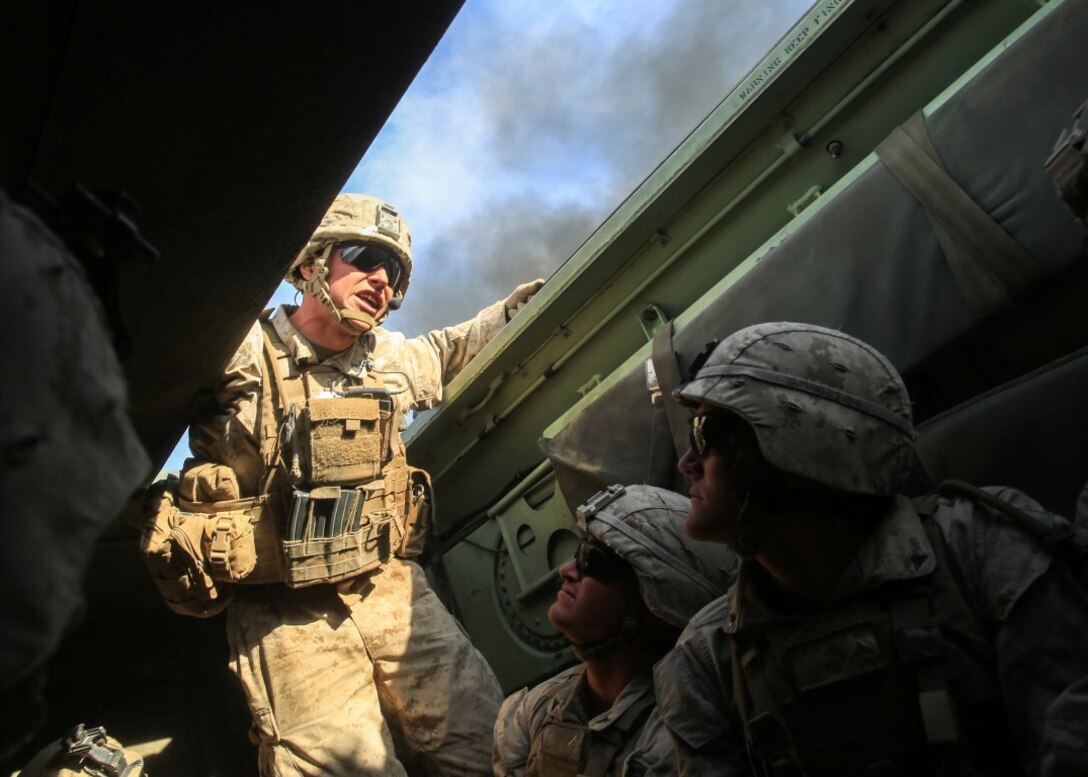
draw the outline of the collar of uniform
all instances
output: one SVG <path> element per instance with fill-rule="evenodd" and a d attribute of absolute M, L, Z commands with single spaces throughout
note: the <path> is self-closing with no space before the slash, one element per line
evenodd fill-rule
<path fill-rule="evenodd" d="M 898 495 L 891 511 L 882 518 L 877 526 L 861 546 L 853 562 L 843 572 L 831 601 L 842 599 L 864 591 L 871 590 L 889 581 L 914 579 L 931 573 L 936 567 L 935 555 L 922 523 L 908 498 Z"/>
<path fill-rule="evenodd" d="M 831 603 L 874 589 L 889 581 L 918 578 L 931 573 L 936 565 L 934 552 L 920 520 L 909 499 L 900 495 L 895 497 L 893 508 L 880 519 L 842 575 L 831 598 Z M 762 568 L 755 560 L 741 560 L 736 580 L 726 594 L 726 617 L 723 627 L 728 634 L 743 630 L 765 630 L 774 625 L 800 617 L 796 614 L 783 614 L 771 607 L 761 593 Z"/>
<path fill-rule="evenodd" d="M 654 691 L 652 670 L 648 670 L 631 679 L 621 692 L 611 707 L 593 718 L 588 722 L 587 727 L 590 731 L 598 732 L 608 729 L 618 721 L 630 707 Z"/>
<path fill-rule="evenodd" d="M 280 305 L 272 314 L 269 320 L 281 340 L 286 346 L 291 357 L 301 366 L 313 365 L 321 363 L 335 368 L 346 374 L 356 374 L 364 371 L 364 363 L 374 346 L 375 336 L 373 330 L 359 337 L 355 345 L 324 360 L 320 358 L 314 347 L 294 326 L 288 318 L 296 309 L 290 306 Z"/>
<path fill-rule="evenodd" d="M 553 713 L 557 719 L 583 725 L 590 731 L 598 732 L 606 730 L 619 720 L 630 707 L 647 695 L 654 692 L 652 669 L 636 676 L 626 685 L 610 708 L 589 720 L 588 709 L 589 689 L 585 666 L 576 667 L 579 671 L 577 682 L 571 683 L 568 691 L 556 700 L 557 705 Z"/>

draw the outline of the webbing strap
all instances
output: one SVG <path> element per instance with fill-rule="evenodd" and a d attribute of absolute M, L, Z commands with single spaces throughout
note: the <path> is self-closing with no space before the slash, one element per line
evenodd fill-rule
<path fill-rule="evenodd" d="M 1043 272 L 1035 259 L 998 224 L 951 178 L 943 167 L 926 129 L 923 114 L 919 112 L 893 131 L 876 149 L 877 156 L 923 206 L 969 309 L 979 318 L 1011 307 L 1016 294 L 1031 285 Z"/>
<path fill-rule="evenodd" d="M 262 478 L 261 493 L 270 493 L 276 468 L 286 466 L 281 455 L 279 432 L 291 403 L 303 395 L 296 388 L 292 390 L 292 384 L 283 373 L 280 361 L 289 358 L 288 352 L 268 319 L 262 316 L 261 321 L 265 375 L 271 375 L 274 381 L 262 380 L 262 405 L 260 411 L 261 429 L 260 452 L 265 469 Z M 305 379 L 295 382 L 305 393 Z M 271 385 L 275 382 L 276 394 L 273 397 Z"/>
<path fill-rule="evenodd" d="M 530 763 L 537 767 L 527 771 L 526 777 L 575 777 L 579 774 L 586 731 L 585 727 L 575 719 L 568 720 L 567 710 L 576 700 L 582 686 L 584 673 L 574 673 L 556 689 L 548 707 L 544 723 L 531 745 Z M 532 758 L 533 751 L 537 751 L 539 758 Z"/>
<path fill-rule="evenodd" d="M 675 450 L 678 458 L 683 456 L 689 447 L 688 438 L 689 415 L 681 404 L 673 400 L 673 392 L 680 383 L 680 373 L 676 355 L 672 346 L 673 323 L 669 320 L 659 328 L 652 341 L 652 361 L 660 389 Z"/>
<path fill-rule="evenodd" d="M 804 775 L 804 769 L 791 733 L 780 713 L 780 706 L 790 701 L 793 695 L 786 682 L 761 658 L 757 638 L 739 632 L 733 635 L 731 665 L 734 699 L 745 729 L 746 748 L 755 767 L 755 773 L 787 777 Z"/>
<path fill-rule="evenodd" d="M 931 745 L 945 745 L 960 742 L 952 701 L 949 695 L 943 643 L 940 631 L 934 623 L 930 605 L 925 590 L 919 590 L 899 597 L 891 602 L 889 608 L 894 639 L 899 657 L 915 668 L 918 688 L 918 702 L 927 740 Z"/>

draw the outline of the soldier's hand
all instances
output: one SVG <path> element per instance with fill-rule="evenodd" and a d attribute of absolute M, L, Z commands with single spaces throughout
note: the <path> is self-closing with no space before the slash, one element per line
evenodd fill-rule
<path fill-rule="evenodd" d="M 505 313 L 507 321 L 510 321 L 517 312 L 520 311 L 545 283 L 544 279 L 540 278 L 517 286 L 505 301 Z"/>

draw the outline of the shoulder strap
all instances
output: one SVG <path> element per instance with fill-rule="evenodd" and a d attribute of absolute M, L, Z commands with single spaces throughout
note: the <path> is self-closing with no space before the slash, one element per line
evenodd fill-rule
<path fill-rule="evenodd" d="M 280 367 L 280 360 L 288 356 L 287 350 L 283 345 L 267 318 L 262 315 L 261 322 L 263 341 L 264 374 L 261 384 L 262 391 L 260 413 L 260 453 L 264 469 L 261 479 L 263 493 L 267 493 L 276 469 L 283 466 L 283 462 L 280 448 L 279 431 L 286 416 L 286 403 L 291 395 L 286 387 L 287 381 Z"/>
<path fill-rule="evenodd" d="M 526 777 L 577 777 L 580 772 L 586 733 L 585 726 L 576 721 L 569 720 L 567 713 L 569 707 L 574 701 L 583 677 L 581 673 L 575 672 L 555 689 L 546 713 L 544 723 L 533 741 L 529 761 L 533 768 L 527 771 Z"/>
<path fill-rule="evenodd" d="M 950 268 L 970 310 L 980 317 L 1011 307 L 1014 297 L 1032 284 L 1043 273 L 1040 264 L 963 190 L 943 167 L 926 129 L 923 114 L 919 112 L 889 135 L 876 149 L 877 156 L 885 166 L 922 205 L 932 225 Z"/>
<path fill-rule="evenodd" d="M 762 664 L 757 637 L 743 632 L 733 634 L 731 664 L 734 700 L 745 730 L 745 739 L 749 757 L 759 773 L 784 777 L 802 777 L 805 773 L 789 728 L 778 712 L 780 704 L 787 703 L 791 695 L 789 689 L 776 682 L 776 676 L 767 677 Z"/>

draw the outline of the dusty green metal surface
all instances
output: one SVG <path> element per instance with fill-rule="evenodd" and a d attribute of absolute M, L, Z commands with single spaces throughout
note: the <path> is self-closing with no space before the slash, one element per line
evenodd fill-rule
<path fill-rule="evenodd" d="M 451 386 L 442 408 L 421 418 L 408 432 L 409 456 L 434 475 L 441 511 L 438 527 L 448 549 L 444 560 L 456 606 L 508 690 L 554 670 L 568 655 L 552 655 L 520 632 L 539 628 L 539 615 L 554 596 L 555 584 L 534 589 L 535 607 L 519 613 L 504 605 L 511 583 L 536 585 L 544 554 L 538 555 L 528 575 L 528 561 L 509 562 L 513 525 L 529 526 L 538 552 L 573 529 L 571 519 L 557 499 L 546 520 L 489 514 L 487 508 L 544 459 L 536 441 L 553 433 L 649 354 L 645 311 L 650 305 L 681 328 L 869 165 L 873 148 L 896 126 L 949 89 L 1031 16 L 1034 8 L 1018 0 L 979 3 L 926 1 L 916 2 L 822 2 L 813 7 L 671 156 L 660 165 L 549 281 L 537 298 Z"/>

